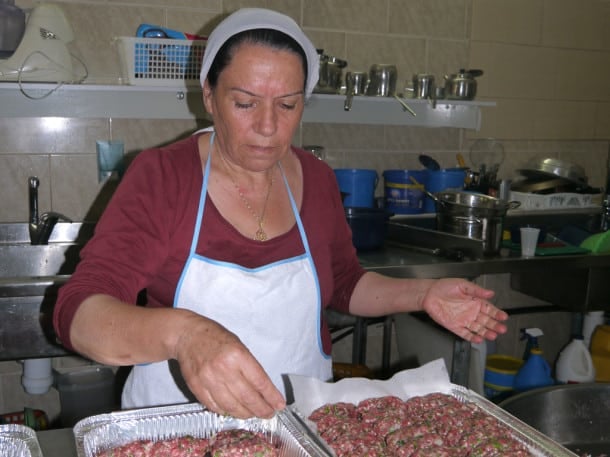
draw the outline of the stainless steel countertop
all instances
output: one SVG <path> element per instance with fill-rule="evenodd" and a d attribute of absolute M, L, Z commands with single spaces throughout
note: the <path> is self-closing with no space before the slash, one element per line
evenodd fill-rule
<path fill-rule="evenodd" d="M 525 258 L 506 249 L 501 249 L 499 255 L 477 259 L 453 260 L 434 255 L 417 252 L 411 249 L 389 242 L 379 249 L 359 252 L 358 255 L 361 265 L 369 271 L 374 271 L 396 277 L 435 278 L 452 276 L 457 277 L 472 278 L 487 274 L 516 273 L 546 269 L 556 270 L 606 267 L 610 266 L 610 254 L 581 254 L 538 256 L 531 258 Z"/>

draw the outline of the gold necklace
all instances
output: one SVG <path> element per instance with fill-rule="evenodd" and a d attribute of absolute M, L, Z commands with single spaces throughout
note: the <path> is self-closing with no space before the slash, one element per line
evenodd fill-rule
<path fill-rule="evenodd" d="M 244 195 L 240 187 L 231 174 L 225 161 L 224 155 L 222 155 L 222 159 L 224 167 L 238 193 L 240 198 L 247 208 L 257 221 L 258 225 L 258 228 L 253 239 L 257 241 L 264 241 L 268 240 L 268 234 L 264 231 L 263 226 L 266 209 L 274 179 L 272 170 L 271 178 L 269 184 L 260 217 L 254 209 L 247 198 Z"/>

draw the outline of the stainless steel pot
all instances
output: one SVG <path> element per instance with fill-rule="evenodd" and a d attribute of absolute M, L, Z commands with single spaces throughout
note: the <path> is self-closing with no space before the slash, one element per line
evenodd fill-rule
<path fill-rule="evenodd" d="M 468 70 L 460 69 L 458 73 L 445 76 L 445 96 L 447 99 L 460 100 L 472 100 L 475 98 L 477 89 L 477 82 L 475 78 L 483 74 L 483 70 Z"/>
<path fill-rule="evenodd" d="M 369 80 L 367 88 L 366 95 L 371 96 L 378 96 L 391 97 L 395 95 L 397 75 L 397 66 L 390 64 L 374 64 L 370 67 L 369 74 Z"/>
<path fill-rule="evenodd" d="M 445 191 L 432 194 L 436 204 L 436 212 L 437 230 L 483 241 L 483 255 L 494 255 L 499 252 L 501 244 L 504 218 L 508 210 L 519 207 L 520 203 L 515 201 L 509 202 L 482 194 L 463 192 L 449 192 Z"/>
<path fill-rule="evenodd" d="M 343 70 L 347 65 L 347 61 L 331 56 L 323 54 L 323 50 L 319 50 L 320 55 L 319 72 L 319 79 L 317 84 L 314 89 L 314 92 L 319 93 L 323 93 L 336 94 L 340 92 L 343 80 Z"/>
<path fill-rule="evenodd" d="M 529 161 L 524 169 L 518 170 L 521 174 L 529 178 L 533 178 L 538 179 L 543 178 L 562 179 L 578 185 L 586 185 L 587 179 L 584 168 L 581 166 L 561 159 L 550 157 L 544 158 L 534 158 Z"/>
<path fill-rule="evenodd" d="M 430 99 L 435 98 L 436 94 L 435 78 L 434 75 L 422 73 L 413 75 L 412 82 L 413 84 L 414 98 L 421 99 Z"/>

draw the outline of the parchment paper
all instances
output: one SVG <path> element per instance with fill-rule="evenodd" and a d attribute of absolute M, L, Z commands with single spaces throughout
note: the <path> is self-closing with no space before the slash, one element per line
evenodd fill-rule
<path fill-rule="evenodd" d="M 452 387 L 443 357 L 414 369 L 404 370 L 397 373 L 388 380 L 373 380 L 365 378 L 345 378 L 336 382 L 324 382 L 314 378 L 297 375 L 289 375 L 295 401 L 290 405 L 305 417 L 309 416 L 312 411 L 326 403 L 347 402 L 356 404 L 360 401 L 369 398 L 390 395 L 394 395 L 404 400 L 414 396 L 423 395 L 434 392 L 449 393 Z"/>

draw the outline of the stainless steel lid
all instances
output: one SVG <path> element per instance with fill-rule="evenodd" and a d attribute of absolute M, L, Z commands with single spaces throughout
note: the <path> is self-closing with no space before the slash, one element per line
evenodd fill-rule
<path fill-rule="evenodd" d="M 584 168 L 576 164 L 556 158 L 536 158 L 529 161 L 524 169 L 517 170 L 523 175 L 529 178 L 560 178 L 576 184 L 582 185 L 587 183 L 587 178 L 585 174 Z"/>

